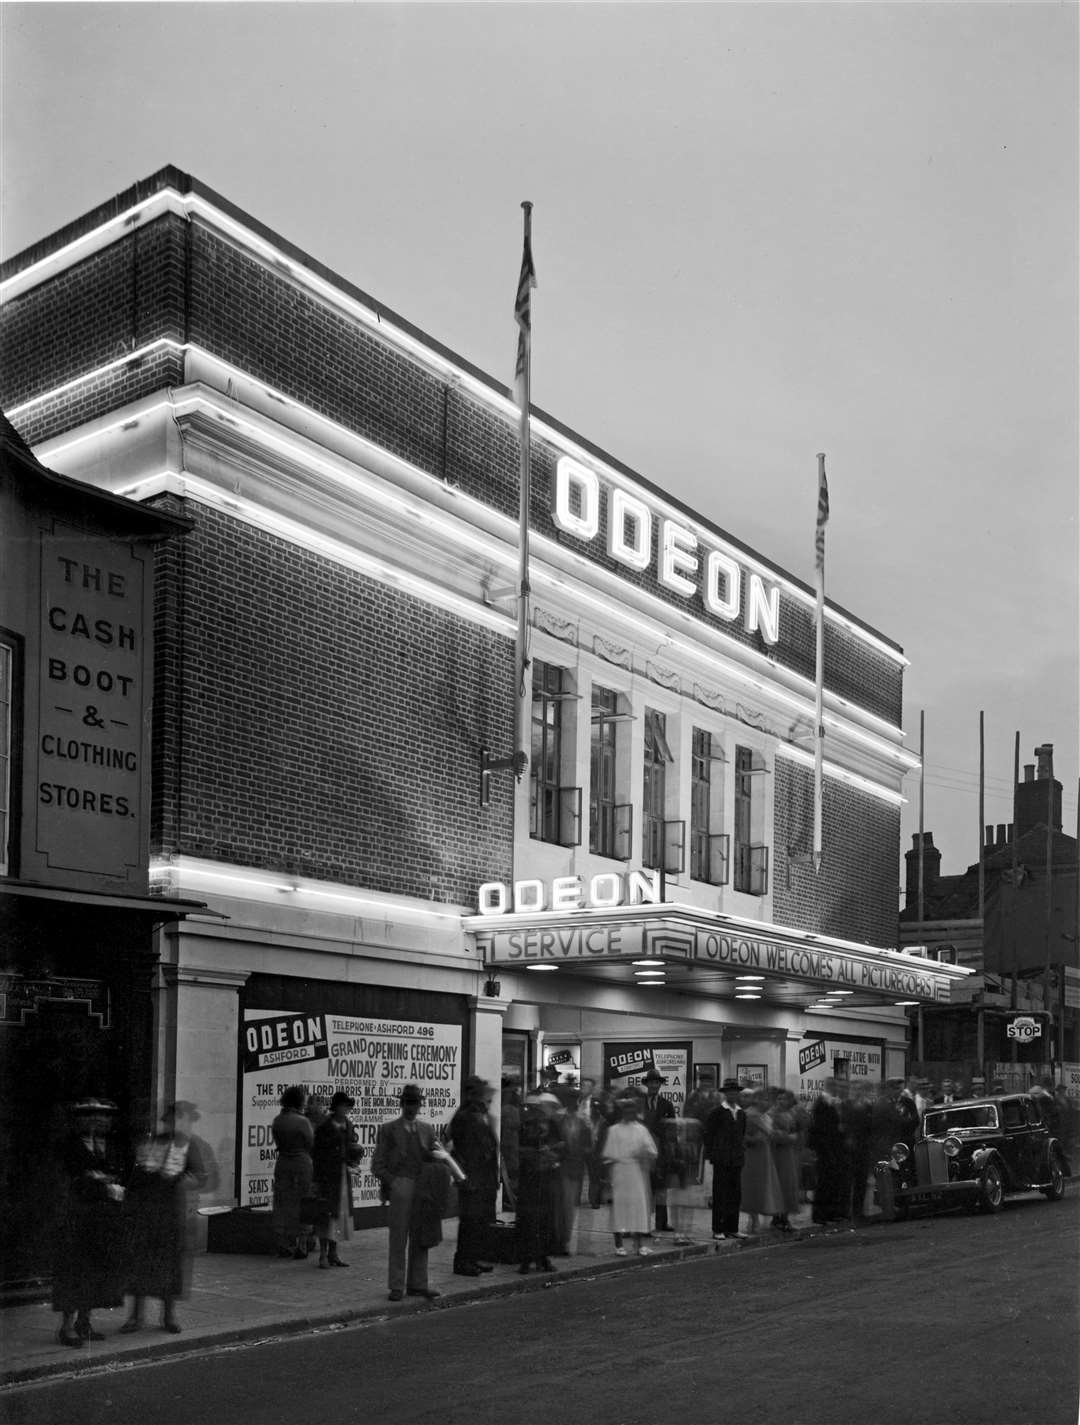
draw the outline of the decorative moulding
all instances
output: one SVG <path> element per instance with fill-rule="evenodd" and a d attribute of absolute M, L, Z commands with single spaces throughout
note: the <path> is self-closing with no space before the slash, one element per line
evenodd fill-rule
<path fill-rule="evenodd" d="M 646 675 L 651 680 L 678 693 L 682 691 L 681 679 L 678 673 L 673 670 L 661 667 L 647 660 L 646 665 Z"/>
<path fill-rule="evenodd" d="M 633 665 L 632 653 L 630 649 L 613 644 L 598 635 L 594 635 L 593 644 L 593 650 L 596 655 L 608 662 L 625 668 L 632 671 Z"/>
<path fill-rule="evenodd" d="M 572 621 L 566 620 L 542 608 L 534 607 L 533 622 L 535 627 L 562 641 L 576 645 L 578 641 L 578 625 Z"/>

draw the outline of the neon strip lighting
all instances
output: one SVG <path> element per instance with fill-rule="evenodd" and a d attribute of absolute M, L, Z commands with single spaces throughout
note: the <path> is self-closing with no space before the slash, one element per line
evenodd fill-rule
<path fill-rule="evenodd" d="M 823 771 L 825 775 L 853 786 L 891 805 L 904 806 L 908 800 L 901 794 L 872 781 L 858 774 L 852 773 L 830 761 L 823 761 Z M 805 752 L 786 743 L 778 743 L 775 749 L 775 755 L 809 768 L 814 766 L 813 754 Z"/>
<path fill-rule="evenodd" d="M 223 886 L 223 894 L 235 893 L 242 898 L 263 899 L 280 896 L 289 898 L 320 899 L 393 916 L 411 916 L 424 920 L 436 919 L 460 924 L 460 914 L 426 909 L 423 905 L 390 899 L 381 899 L 329 883 L 323 883 L 302 878 L 289 878 L 277 873 L 261 872 L 252 868 L 236 868 L 195 858 L 181 857 L 175 860 L 153 859 L 150 864 L 150 879 L 157 884 L 212 891 Z"/>
<path fill-rule="evenodd" d="M 60 385 L 52 388 L 8 410 L 9 419 L 15 417 L 39 404 L 60 396 L 86 383 L 137 361 L 141 361 L 160 349 L 168 348 L 181 355 L 190 349 L 188 345 L 169 338 L 161 338 L 138 348 L 134 348 L 123 356 L 83 373 Z"/>
<path fill-rule="evenodd" d="M 239 497 L 225 494 L 215 486 L 196 478 L 184 476 L 185 491 L 203 503 L 269 533 L 278 534 L 289 541 L 416 597 L 427 603 L 449 610 L 499 633 L 511 633 L 515 625 L 514 618 L 482 603 L 475 602 L 389 564 L 370 554 L 315 532 L 286 517 L 267 512 Z"/>
<path fill-rule="evenodd" d="M 475 549 L 488 558 L 496 558 L 510 566 L 509 549 L 492 549 L 492 538 L 470 533 L 468 525 L 418 503 L 419 497 L 411 499 L 394 495 L 361 471 L 344 455 L 338 464 L 319 453 L 319 446 L 304 436 L 279 434 L 268 417 L 234 414 L 232 405 L 225 415 L 219 402 L 229 399 L 211 388 L 205 388 L 205 393 L 179 394 L 173 399 L 137 408 L 105 425 L 96 426 L 69 439 L 43 443 L 43 450 L 49 460 L 88 440 L 101 438 L 161 409 L 170 409 L 174 417 L 202 410 L 244 430 L 301 463 L 316 466 L 342 486 L 364 488 L 380 501 L 391 504 L 412 518 L 421 519 L 445 533 L 452 542 Z M 690 644 L 669 633 L 661 620 L 657 623 L 658 638 L 701 662 L 717 665 L 729 677 L 737 680 L 768 699 L 783 702 L 808 718 L 813 714 L 810 701 L 771 686 L 717 652 L 705 652 L 701 644 Z M 824 719 L 843 738 L 851 737 L 871 747 L 878 756 L 885 756 L 913 770 L 919 761 L 898 744 L 885 741 L 827 711 Z M 582 588 L 574 588 L 574 598 L 580 603 L 592 604 L 610 620 L 612 608 L 619 608 L 618 594 L 626 592 L 618 577 L 573 552 L 573 557 L 591 576 L 611 585 L 614 598 L 592 595 Z M 355 440 L 421 480 L 435 480 L 432 476 L 359 437 L 353 437 L 336 423 L 325 422 L 347 438 Z M 567 588 L 562 576 L 552 571 L 536 570 L 537 583 L 546 582 L 558 592 Z M 641 596 L 670 616 L 672 609 L 655 596 L 641 590 Z M 209 359 L 242 381 L 251 379 L 238 369 L 213 358 Z M 534 542 L 566 555 L 566 548 L 543 537 Z M 490 518 L 495 513 L 470 496 L 463 499 Z M 299 543 L 320 553 L 318 534 Z M 146 499 L 141 482 L 123 492 L 133 497 L 138 493 Z M 482 618 L 478 621 L 503 632 L 506 626 L 503 622 L 492 624 Z M 792 672 L 787 675 L 810 687 L 810 680 Z M 721 629 L 709 630 L 717 637 L 734 643 Z M 495 516 L 509 530 L 513 523 L 507 517 Z M 482 606 L 469 604 L 471 618 Z M 691 616 L 680 612 L 682 618 L 692 623 Z M 260 508 L 248 501 L 250 511 Z M 219 500 L 210 502 L 225 510 Z M 280 518 L 270 513 L 267 520 Z M 797 751 L 790 754 L 797 761 Z"/>
<path fill-rule="evenodd" d="M 386 319 L 385 315 L 312 271 L 301 259 L 284 254 L 278 247 L 219 209 L 198 193 L 183 195 L 169 187 L 120 214 L 0 284 L 0 302 L 29 288 L 47 275 L 79 260 L 85 249 L 95 250 L 171 210 L 185 217 L 197 217 L 231 237 L 299 285 L 319 294 L 327 303 L 358 318 L 371 334 L 416 355 L 424 364 L 454 378 L 502 415 L 517 419 L 518 405 L 500 393 L 498 383 L 485 381 Z M 785 590 L 793 599 L 813 608 L 816 595 L 794 583 L 791 577 L 765 563 L 760 556 L 727 541 L 721 532 L 710 527 L 691 514 L 665 502 L 661 491 L 649 491 L 650 499 L 674 520 L 706 535 L 706 542 L 717 544 Z M 642 488 L 629 476 L 542 419 L 531 414 L 530 427 L 554 446 L 604 474 L 612 483 L 636 493 Z M 826 604 L 825 615 L 899 666 L 909 666 L 909 661 L 900 651 Z"/>

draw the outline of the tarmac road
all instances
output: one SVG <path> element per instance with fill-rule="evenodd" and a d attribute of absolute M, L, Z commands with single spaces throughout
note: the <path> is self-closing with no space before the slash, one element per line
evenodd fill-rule
<path fill-rule="evenodd" d="M 565 1281 L 544 1290 L 160 1362 L 8 1391 L 0 1400 L 0 1419 L 13 1425 L 115 1425 L 127 1421 L 171 1425 L 313 1425 L 387 1421 L 397 1425 L 669 1425 L 988 1425 L 1076 1425 L 1080 1395 L 1077 1325 L 1080 1320 L 1080 1197 L 1073 1191 L 1060 1205 L 1034 1197 L 1010 1202 L 999 1216 L 952 1214 L 810 1238 L 771 1251 L 707 1256 L 628 1273 Z"/>

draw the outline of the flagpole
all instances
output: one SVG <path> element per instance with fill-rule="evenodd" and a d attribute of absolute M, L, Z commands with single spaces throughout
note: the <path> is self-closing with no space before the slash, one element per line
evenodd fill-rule
<path fill-rule="evenodd" d="M 531 251 L 532 202 L 523 200 L 523 263 L 517 302 L 519 329 L 519 356 L 517 382 L 519 402 L 520 489 L 519 494 L 519 576 L 516 644 L 515 648 L 516 750 L 515 776 L 520 784 L 528 764 L 530 746 L 529 703 L 527 692 L 529 601 L 531 591 L 529 577 L 530 552 L 529 548 L 531 477 L 530 414 L 531 386 L 531 301 L 528 289 L 535 285 Z"/>
<path fill-rule="evenodd" d="M 819 873 L 822 859 L 823 744 L 824 740 L 823 711 L 824 611 L 824 531 L 829 512 L 827 483 L 825 471 L 825 453 L 819 453 L 817 457 L 818 465 L 818 501 L 815 548 L 816 611 L 814 803 L 813 842 L 812 856 L 815 873 Z"/>

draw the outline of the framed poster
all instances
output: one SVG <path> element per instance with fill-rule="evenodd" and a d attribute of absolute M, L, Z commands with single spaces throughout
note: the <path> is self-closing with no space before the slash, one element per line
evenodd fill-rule
<path fill-rule="evenodd" d="M 743 1087 L 753 1089 L 766 1088 L 768 1084 L 768 1069 L 766 1064 L 740 1064 L 736 1066 L 736 1077 Z"/>
<path fill-rule="evenodd" d="M 712 1086 L 719 1089 L 721 1082 L 720 1065 L 716 1063 L 700 1063 L 693 1066 L 693 1087 L 698 1090 L 701 1086 L 704 1079 L 710 1081 Z"/>

